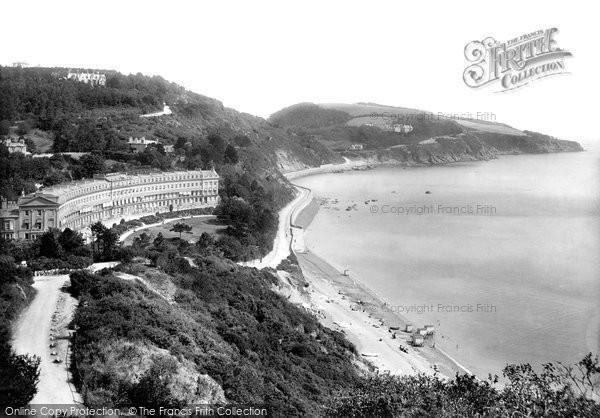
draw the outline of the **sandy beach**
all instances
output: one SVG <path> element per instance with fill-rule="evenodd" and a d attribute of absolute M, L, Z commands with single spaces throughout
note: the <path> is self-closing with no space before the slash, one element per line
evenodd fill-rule
<path fill-rule="evenodd" d="M 415 347 L 410 344 L 412 332 L 406 332 L 407 320 L 390 309 L 383 299 L 361 283 L 359 279 L 350 275 L 345 275 L 325 260 L 306 249 L 304 238 L 304 230 L 310 223 L 318 211 L 318 203 L 313 199 L 311 190 L 297 186 L 299 192 L 295 200 L 280 212 L 280 227 L 273 251 L 262 260 L 246 264 L 257 268 L 274 267 L 293 250 L 297 258 L 308 287 L 304 289 L 288 285 L 283 292 L 292 302 L 300 304 L 317 316 L 323 325 L 343 333 L 353 343 L 364 360 L 370 362 L 380 372 L 387 372 L 399 375 L 423 373 L 428 374 L 438 373 L 441 377 L 452 377 L 457 373 L 471 373 L 443 352 L 435 347 L 435 337 L 431 336 L 426 339 L 423 347 Z M 364 161 L 354 162 L 346 159 L 344 164 L 323 166 L 286 174 L 287 179 L 291 180 L 316 174 L 333 173 L 367 165 Z M 280 278 L 292 285 L 289 274 L 280 272 Z M 413 324 L 415 329 L 426 324 Z"/>

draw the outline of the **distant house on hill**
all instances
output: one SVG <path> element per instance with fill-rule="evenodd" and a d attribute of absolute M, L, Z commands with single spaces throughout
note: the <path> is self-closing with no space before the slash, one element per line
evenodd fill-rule
<path fill-rule="evenodd" d="M 394 132 L 405 134 L 411 132 L 413 129 L 414 128 L 410 125 L 404 124 L 393 124 L 393 128 Z"/>
<path fill-rule="evenodd" d="M 357 151 L 365 149 L 363 144 L 353 144 L 347 149 L 350 151 Z"/>
<path fill-rule="evenodd" d="M 412 125 L 397 123 L 385 123 L 380 127 L 384 130 L 387 131 L 391 131 L 402 134 L 406 134 L 413 131 L 413 129 Z"/>
<path fill-rule="evenodd" d="M 102 86 L 106 85 L 106 74 L 83 72 L 73 72 L 69 71 L 66 78 L 68 80 L 72 80 L 80 82 L 87 84 Z"/>
<path fill-rule="evenodd" d="M 155 140 L 148 140 L 144 137 L 138 138 L 129 137 L 128 141 L 127 142 L 130 148 L 130 151 L 134 153 L 141 153 L 151 144 L 158 144 L 159 142 Z"/>
<path fill-rule="evenodd" d="M 21 153 L 25 155 L 27 155 L 31 154 L 31 153 L 27 151 L 27 147 L 25 143 L 24 139 L 9 138 L 2 140 L 3 145 L 5 145 L 8 149 L 9 153 Z"/>

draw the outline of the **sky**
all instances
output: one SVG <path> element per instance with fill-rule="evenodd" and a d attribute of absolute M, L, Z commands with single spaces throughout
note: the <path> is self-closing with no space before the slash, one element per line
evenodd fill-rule
<path fill-rule="evenodd" d="M 596 113 L 600 88 L 596 20 L 600 7 L 593 2 L 523 1 L 480 2 L 474 1 L 432 1 L 414 2 L 388 1 L 153 1 L 23 1 L 2 3 L 0 66 L 23 60 L 31 65 L 112 69 L 124 72 L 160 75 L 193 91 L 222 101 L 226 107 L 265 117 L 284 107 L 300 102 L 329 103 L 373 102 L 453 114 L 491 112 L 498 122 L 588 144 L 600 144 Z M 568 74 L 544 79 L 512 92 L 496 93 L 494 88 L 471 89 L 463 82 L 463 72 L 468 63 L 464 56 L 465 44 L 490 36 L 502 42 L 530 32 L 552 27 L 560 29 L 556 39 L 558 46 L 574 54 L 565 63 Z"/>

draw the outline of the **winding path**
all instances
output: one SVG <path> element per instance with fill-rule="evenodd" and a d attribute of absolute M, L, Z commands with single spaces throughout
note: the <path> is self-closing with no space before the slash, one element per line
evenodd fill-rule
<path fill-rule="evenodd" d="M 65 292 L 61 292 L 61 288 L 69 282 L 69 275 L 37 276 L 32 287 L 36 290 L 34 299 L 18 320 L 15 329 L 13 341 L 13 348 L 17 354 L 37 355 L 41 360 L 40 367 L 40 376 L 37 393 L 30 404 L 66 404 L 81 403 L 82 399 L 73 386 L 68 368 L 69 360 L 69 332 L 67 328 L 78 301 Z M 60 359 L 62 363 L 54 363 L 54 359 Z M 54 347 L 49 347 L 52 342 Z"/>
<path fill-rule="evenodd" d="M 40 365 L 40 377 L 36 393 L 30 404 L 65 404 L 82 403 L 82 397 L 75 389 L 69 369 L 70 357 L 70 342 L 71 332 L 68 328 L 77 305 L 78 301 L 70 295 L 67 291 L 62 289 L 70 284 L 69 275 L 35 276 L 33 287 L 36 291 L 34 298 L 15 324 L 12 345 L 17 354 L 37 355 L 41 360 Z M 88 270 L 94 272 L 106 267 L 112 267 L 119 262 L 94 263 Z M 54 363 L 55 359 L 61 359 L 60 363 Z"/>

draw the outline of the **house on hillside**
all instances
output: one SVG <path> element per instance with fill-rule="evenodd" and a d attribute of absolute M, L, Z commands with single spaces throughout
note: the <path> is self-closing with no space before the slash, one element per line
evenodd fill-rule
<path fill-rule="evenodd" d="M 27 147 L 24 139 L 19 138 L 19 139 L 8 137 L 1 142 L 8 148 L 9 153 L 21 153 L 25 155 L 30 155 L 31 153 L 27 151 Z"/>
<path fill-rule="evenodd" d="M 141 153 L 151 144 L 158 144 L 159 142 L 155 140 L 148 140 L 144 137 L 138 138 L 129 137 L 128 141 L 127 142 L 130 148 L 130 151 L 134 153 Z"/>
<path fill-rule="evenodd" d="M 362 144 L 358 144 L 358 143 L 356 144 L 352 144 L 348 149 L 348 151 L 359 151 L 364 149 L 364 145 Z"/>
<path fill-rule="evenodd" d="M 98 73 L 99 72 L 94 73 L 82 72 L 72 72 L 70 69 L 66 78 L 68 80 L 72 80 L 80 82 L 87 84 L 102 86 L 106 86 L 106 75 Z"/>
<path fill-rule="evenodd" d="M 413 131 L 413 127 L 411 125 L 403 124 L 393 124 L 392 127 L 394 131 L 394 132 L 399 133 L 405 134 L 410 132 Z"/>
<path fill-rule="evenodd" d="M 16 201 L 9 201 L 2 196 L 0 203 L 0 237 L 7 239 L 15 239 L 19 218 L 19 207 Z"/>

